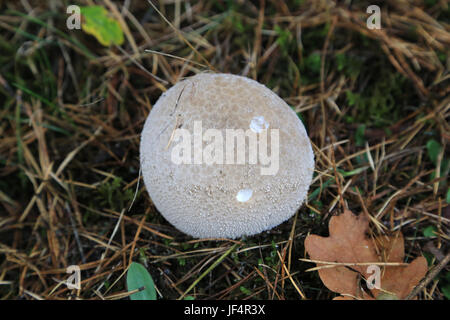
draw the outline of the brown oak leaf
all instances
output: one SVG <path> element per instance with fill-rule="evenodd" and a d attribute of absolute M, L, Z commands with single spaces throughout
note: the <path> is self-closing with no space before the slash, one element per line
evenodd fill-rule
<path fill-rule="evenodd" d="M 328 262 L 328 267 L 326 263 L 317 263 L 319 275 L 325 286 L 332 291 L 343 295 L 334 299 L 340 300 L 345 299 L 404 299 L 427 273 L 427 260 L 422 256 L 417 258 L 408 265 L 388 266 L 379 265 L 380 269 L 380 289 L 374 288 L 370 290 L 365 284 L 365 279 L 371 280 L 370 276 L 374 274 L 373 270 L 368 269 L 369 263 L 403 263 L 404 257 L 404 242 L 402 234 L 398 233 L 393 236 L 385 236 L 374 238 L 368 237 L 369 223 L 367 216 L 363 214 L 356 216 L 350 210 L 345 210 L 343 214 L 331 218 L 329 224 L 329 237 L 323 237 L 316 235 L 307 235 L 305 242 L 305 248 L 311 259 L 315 261 Z M 350 265 L 329 267 L 330 263 L 345 263 Z"/>

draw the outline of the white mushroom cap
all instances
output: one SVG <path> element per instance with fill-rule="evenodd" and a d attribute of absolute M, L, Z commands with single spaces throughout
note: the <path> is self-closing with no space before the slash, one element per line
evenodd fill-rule
<path fill-rule="evenodd" d="M 253 235 L 272 228 L 289 219 L 299 208 L 306 197 L 312 178 L 314 166 L 314 157 L 311 145 L 304 126 L 295 113 L 284 101 L 268 88 L 249 78 L 228 74 L 215 74 L 203 73 L 179 82 L 163 94 L 154 106 L 145 123 L 141 138 L 140 157 L 143 178 L 152 201 L 163 216 L 178 229 L 194 237 L 201 238 L 235 238 L 245 235 Z M 271 155 L 272 148 L 270 130 L 279 129 L 279 169 L 274 175 L 261 175 L 261 169 L 270 166 L 259 163 L 253 164 L 249 163 L 249 152 L 246 148 L 245 164 L 193 164 L 177 164 L 172 161 L 172 151 L 183 139 L 172 139 L 175 128 L 185 129 L 193 133 L 194 121 L 201 121 L 203 135 L 207 129 L 219 129 L 223 134 L 225 147 L 225 129 L 249 129 L 259 135 L 266 130 L 268 137 L 268 155 Z M 205 148 L 210 143 L 204 142 L 201 147 Z M 193 149 L 192 155 L 199 150 Z"/>

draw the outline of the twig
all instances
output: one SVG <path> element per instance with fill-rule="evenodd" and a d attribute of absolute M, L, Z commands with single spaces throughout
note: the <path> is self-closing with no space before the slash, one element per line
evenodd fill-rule
<path fill-rule="evenodd" d="M 323 266 L 319 266 L 305 270 L 305 272 L 309 272 L 321 269 L 332 268 L 336 267 L 349 266 L 367 266 L 371 265 L 388 266 L 404 266 L 408 265 L 407 263 L 389 262 L 376 262 L 354 263 L 343 263 L 324 261 L 317 260 L 303 259 L 301 257 L 300 261 L 309 262 L 319 264 L 324 264 Z"/>
<path fill-rule="evenodd" d="M 411 300 L 436 277 L 439 273 L 450 261 L 450 253 L 448 253 L 441 262 L 432 269 L 428 274 L 411 292 L 405 299 L 406 300 Z"/>

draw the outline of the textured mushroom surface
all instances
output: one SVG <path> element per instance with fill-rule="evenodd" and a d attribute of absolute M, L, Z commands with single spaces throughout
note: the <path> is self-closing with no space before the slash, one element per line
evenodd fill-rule
<path fill-rule="evenodd" d="M 172 224 L 180 230 L 196 238 L 235 238 L 245 235 L 253 235 L 272 228 L 285 221 L 295 214 L 306 197 L 313 173 L 314 159 L 312 148 L 304 126 L 295 113 L 286 103 L 271 90 L 255 81 L 244 77 L 228 74 L 214 74 L 204 73 L 181 81 L 162 94 L 148 116 L 141 136 L 140 155 L 142 173 L 146 187 L 153 202 L 162 215 Z M 201 121 L 203 133 L 208 129 L 218 129 L 226 136 L 226 129 L 250 129 L 259 135 L 265 130 L 279 129 L 279 166 L 275 174 L 261 175 L 261 167 L 268 167 L 259 162 L 255 164 L 249 163 L 248 149 L 244 164 L 196 164 L 174 163 L 171 157 L 172 151 L 181 140 L 173 141 L 173 131 L 178 128 L 194 133 L 194 121 Z M 270 136 L 267 132 L 269 155 L 272 150 Z M 192 140 L 192 154 L 200 151 Z M 200 147 L 204 148 L 209 144 L 204 141 Z"/>

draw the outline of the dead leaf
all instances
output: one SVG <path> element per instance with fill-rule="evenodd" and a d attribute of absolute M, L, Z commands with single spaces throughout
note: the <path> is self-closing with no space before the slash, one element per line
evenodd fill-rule
<path fill-rule="evenodd" d="M 323 237 L 316 235 L 307 236 L 305 242 L 305 248 L 312 260 L 331 263 L 347 263 L 347 266 L 324 267 L 327 263 L 318 263 L 320 277 L 325 286 L 332 291 L 342 294 L 337 300 L 358 299 L 369 299 L 390 297 L 404 299 L 426 274 L 427 270 L 427 262 L 423 256 L 417 258 L 411 263 L 407 265 L 401 265 L 404 260 L 404 241 L 401 233 L 391 236 L 386 236 L 375 238 L 370 238 L 366 235 L 369 230 L 369 223 L 367 217 L 361 213 L 358 217 L 347 209 L 343 214 L 331 218 L 329 224 L 329 237 Z M 371 263 L 378 264 L 381 270 L 380 279 L 381 289 L 368 289 L 364 282 L 374 273 L 367 268 Z M 379 263 L 398 263 L 399 265 L 383 265 Z"/>

